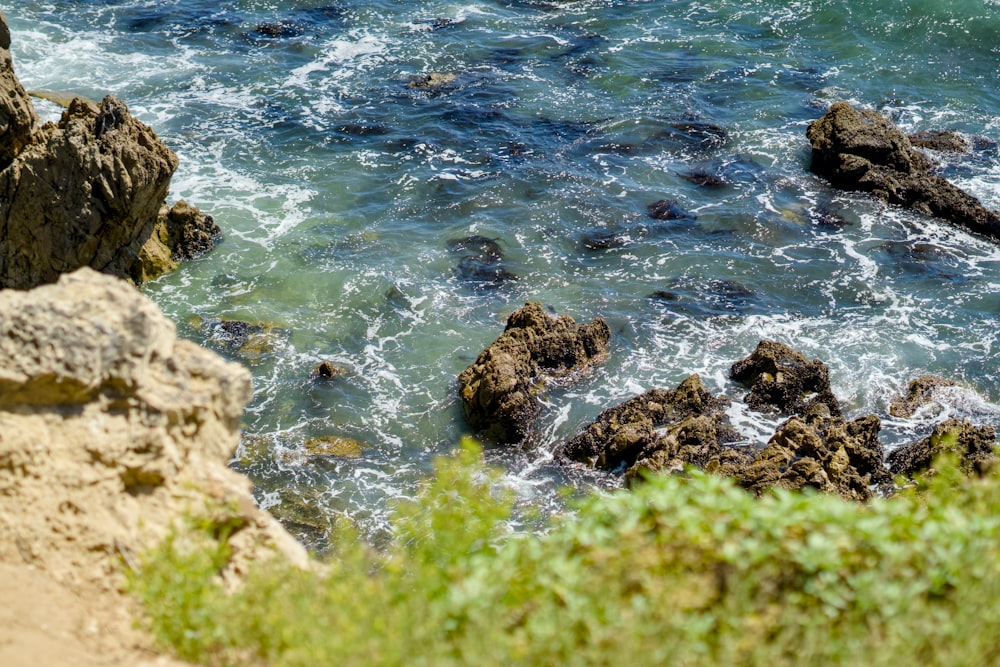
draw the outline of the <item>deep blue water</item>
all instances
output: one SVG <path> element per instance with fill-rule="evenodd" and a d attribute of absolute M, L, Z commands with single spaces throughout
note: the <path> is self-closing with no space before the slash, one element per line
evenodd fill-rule
<path fill-rule="evenodd" d="M 907 131 L 954 129 L 969 139 L 969 155 L 940 158 L 942 173 L 993 207 L 1000 207 L 1000 5 L 993 0 L 905 2 L 806 0 L 798 2 L 529 1 L 423 2 L 116 1 L 0 2 L 13 30 L 15 67 L 26 87 L 123 98 L 181 157 L 170 197 L 186 199 L 213 214 L 227 236 L 220 248 L 145 288 L 185 335 L 251 367 L 256 391 L 236 465 L 254 478 L 260 503 L 285 516 L 308 544 L 322 546 L 331 517 L 347 515 L 374 534 L 384 529 L 387 501 L 409 495 L 434 456 L 449 451 L 464 433 L 454 379 L 502 330 L 505 316 L 529 299 L 581 320 L 604 316 L 614 332 L 611 360 L 572 386 L 551 394 L 542 420 L 543 446 L 531 451 L 488 451 L 527 506 L 555 507 L 560 484 L 614 486 L 615 479 L 552 466 L 551 448 L 610 405 L 654 386 L 672 387 L 694 371 L 715 391 L 739 396 L 726 371 L 764 336 L 781 340 L 829 364 L 835 391 L 851 416 L 877 412 L 889 447 L 922 435 L 948 415 L 1000 426 L 999 247 L 933 220 L 833 190 L 808 172 L 807 124 L 838 99 L 880 111 Z M 965 383 L 939 408 L 908 422 L 887 417 L 888 399 L 921 373 L 937 373 Z M 273 327 L 267 346 L 242 352 L 217 322 L 228 317 Z M 307 457 L 303 443 L 318 436 L 346 436 L 364 443 L 358 457 Z M 495 239 L 504 257 L 499 267 L 468 260 L 466 237 Z M 751 444 L 765 441 L 774 423 L 735 409 L 732 416 Z M 325 359 L 347 368 L 346 377 L 323 386 L 308 382 L 310 369 Z M 648 205 L 667 198 L 690 217 L 660 222 L 647 216 Z M 433 72 L 451 80 L 437 89 L 407 85 Z M 39 111 L 53 119 L 59 109 L 39 102 Z"/>

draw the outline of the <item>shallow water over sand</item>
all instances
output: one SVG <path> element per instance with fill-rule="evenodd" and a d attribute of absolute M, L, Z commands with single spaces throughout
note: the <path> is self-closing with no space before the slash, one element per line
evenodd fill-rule
<path fill-rule="evenodd" d="M 262 504 L 279 512 L 309 545 L 322 546 L 330 518 L 345 513 L 374 534 L 384 528 L 387 501 L 408 496 L 434 456 L 449 451 L 464 432 L 454 379 L 501 331 L 507 314 L 531 299 L 582 321 L 603 315 L 613 330 L 611 359 L 573 385 L 551 393 L 542 419 L 543 445 L 534 451 L 491 451 L 526 505 L 558 506 L 557 487 L 567 483 L 614 485 L 614 478 L 553 467 L 550 450 L 610 405 L 654 386 L 672 387 L 696 371 L 711 390 L 739 397 L 726 372 L 764 337 L 780 340 L 830 365 L 833 388 L 851 417 L 875 412 L 884 418 L 882 440 L 890 447 L 926 433 L 947 414 L 999 426 L 1000 247 L 916 214 L 886 209 L 863 196 L 836 192 L 808 172 L 807 124 L 841 98 L 884 113 L 907 131 L 952 129 L 970 138 L 970 155 L 941 157 L 943 173 L 993 207 L 1000 207 L 1000 46 L 1000 7 L 994 2 L 768 2 L 485 1 L 481 2 L 102 1 L 0 3 L 14 34 L 15 68 L 27 88 L 118 95 L 181 156 L 171 193 L 211 212 L 227 236 L 223 246 L 145 289 L 186 335 L 250 366 L 256 388 L 237 465 L 254 478 Z M 923 372 L 962 381 L 941 412 L 908 422 L 887 417 L 888 399 Z M 363 443 L 348 456 L 303 456 L 306 439 L 340 435 Z M 469 261 L 461 238 L 494 238 L 502 253 L 501 271 Z M 261 324 L 268 334 L 246 348 L 218 323 L 223 318 Z M 732 416 L 751 444 L 767 440 L 769 423 L 734 407 Z M 666 198 L 692 216 L 662 222 L 648 216 L 647 206 Z M 308 374 L 325 359 L 347 370 L 340 380 L 311 384 Z M 440 86 L 409 85 L 432 73 L 455 76 Z"/>

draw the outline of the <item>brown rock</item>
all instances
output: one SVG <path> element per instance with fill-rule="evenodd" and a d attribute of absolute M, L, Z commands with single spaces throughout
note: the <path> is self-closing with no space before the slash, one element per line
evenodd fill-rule
<path fill-rule="evenodd" d="M 996 436 L 994 426 L 974 426 L 967 420 L 949 419 L 935 427 L 931 435 L 919 441 L 898 448 L 889 453 L 885 461 L 892 475 L 911 475 L 929 469 L 933 463 L 935 457 L 944 452 L 949 452 L 958 456 L 962 465 L 967 471 L 982 474 L 997 464 L 997 457 L 994 451 L 996 444 Z"/>
<path fill-rule="evenodd" d="M 0 170 L 5 169 L 30 142 L 38 122 L 31 100 L 14 73 L 10 51 L 10 33 L 4 16 L 0 12 Z"/>
<path fill-rule="evenodd" d="M 930 403 L 933 399 L 933 395 L 938 388 L 957 386 L 954 381 L 934 375 L 925 375 L 914 379 L 910 382 L 905 396 L 894 397 L 891 401 L 889 411 L 892 416 L 900 418 L 909 418 L 920 408 Z"/>
<path fill-rule="evenodd" d="M 605 471 L 634 465 L 639 458 L 650 459 L 658 449 L 668 451 L 671 458 L 678 456 L 679 445 L 671 446 L 657 429 L 667 426 L 677 426 L 689 418 L 707 417 L 712 426 L 700 422 L 687 424 L 686 429 L 674 437 L 681 442 L 691 443 L 693 429 L 703 434 L 709 432 L 707 442 L 714 443 L 736 440 L 735 432 L 722 422 L 727 399 L 714 397 L 703 385 L 698 374 L 686 378 L 675 390 L 651 389 L 643 394 L 603 411 L 596 420 L 564 445 L 561 450 L 561 456 Z M 692 455 L 690 463 L 697 464 L 694 458 L 706 458 Z M 653 468 L 651 462 L 645 467 Z"/>
<path fill-rule="evenodd" d="M 504 333 L 479 356 L 458 378 L 463 414 L 468 424 L 485 438 L 498 443 L 518 443 L 527 438 L 540 407 L 537 395 L 551 379 L 565 376 L 604 359 L 609 351 L 610 330 L 604 319 L 598 318 L 589 324 L 576 324 L 572 318 L 564 315 L 558 318 L 548 315 L 540 303 L 532 302 L 509 316 Z"/>
<path fill-rule="evenodd" d="M 819 360 L 809 360 L 800 353 L 785 344 L 763 339 L 750 356 L 733 364 L 730 370 L 730 377 L 752 390 L 746 396 L 746 403 L 754 410 L 765 412 L 776 408 L 783 413 L 805 415 L 821 404 L 832 416 L 841 417 L 841 409 L 831 389 L 828 368 Z"/>
<path fill-rule="evenodd" d="M 934 132 L 924 131 L 908 135 L 908 139 L 913 146 L 942 152 L 957 153 L 965 153 L 969 152 L 969 146 L 962 137 L 953 132 L 945 131 Z"/>
<path fill-rule="evenodd" d="M 876 416 L 872 415 L 848 423 L 838 417 L 815 416 L 805 419 L 793 417 L 781 425 L 768 443 L 738 477 L 742 486 L 758 494 L 774 486 L 794 490 L 812 488 L 856 500 L 868 500 L 872 495 L 870 485 L 885 483 L 889 480 L 882 463 L 882 449 L 877 437 L 881 422 Z"/>
<path fill-rule="evenodd" d="M 1000 239 L 1000 213 L 983 207 L 979 201 L 942 178 L 931 173 L 931 162 L 919 151 L 915 150 L 906 136 L 886 119 L 871 111 L 855 109 L 847 102 L 838 102 L 820 119 L 810 124 L 807 134 L 812 146 L 812 170 L 830 181 L 835 187 L 869 192 L 887 203 L 912 208 L 922 213 L 939 217 L 975 232 Z"/>

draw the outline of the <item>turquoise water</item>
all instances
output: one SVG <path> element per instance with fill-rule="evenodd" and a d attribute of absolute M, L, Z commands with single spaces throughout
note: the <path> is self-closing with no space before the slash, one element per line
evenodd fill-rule
<path fill-rule="evenodd" d="M 835 392 L 851 417 L 875 412 L 884 418 L 883 441 L 890 447 L 927 433 L 935 421 L 953 415 L 1000 426 L 999 246 L 918 215 L 884 208 L 861 196 L 836 192 L 808 172 L 807 124 L 842 98 L 887 115 L 906 131 L 951 129 L 970 138 L 971 154 L 942 160 L 942 173 L 996 209 L 1000 204 L 1000 3 L 989 1 L 626 2 L 613 0 L 440 2 L 98 1 L 0 3 L 13 29 L 15 68 L 27 88 L 120 96 L 182 159 L 170 193 L 213 213 L 227 238 L 215 251 L 144 288 L 188 336 L 250 366 L 256 393 L 245 420 L 247 438 L 235 464 L 254 478 L 260 503 L 274 510 L 310 545 L 322 548 L 331 518 L 346 514 L 375 536 L 384 529 L 388 502 L 409 495 L 435 455 L 449 451 L 464 432 L 454 379 L 502 330 L 505 316 L 529 299 L 581 320 L 603 315 L 614 330 L 611 359 L 573 385 L 553 392 L 541 421 L 542 445 L 533 451 L 489 450 L 526 506 L 557 508 L 559 485 L 614 486 L 615 478 L 553 466 L 550 451 L 604 408 L 654 386 L 672 387 L 696 371 L 713 391 L 739 396 L 726 371 L 764 336 L 781 340 L 829 364 Z M 922 372 L 963 381 L 940 410 L 907 422 L 887 417 L 888 399 Z M 470 280 L 455 240 L 472 236 L 495 239 L 504 254 L 500 284 Z M 274 327 L 264 349 L 240 351 L 212 321 L 238 319 Z M 347 436 L 365 444 L 360 457 L 306 457 L 303 443 L 318 436 Z M 774 423 L 734 408 L 731 415 L 750 443 L 765 442 Z M 668 198 L 697 217 L 665 222 L 647 217 L 648 204 Z M 328 384 L 309 383 L 310 370 L 325 359 L 345 367 L 346 376 Z M 406 85 L 430 72 L 455 76 L 439 89 Z M 697 185 L 691 175 L 721 177 L 722 187 Z M 50 119 L 59 109 L 38 104 Z"/>

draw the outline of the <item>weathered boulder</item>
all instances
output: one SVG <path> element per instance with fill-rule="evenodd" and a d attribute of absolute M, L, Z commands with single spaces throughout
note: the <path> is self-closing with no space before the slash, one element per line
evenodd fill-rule
<path fill-rule="evenodd" d="M 953 132 L 947 131 L 925 131 L 912 134 L 907 136 L 912 146 L 941 152 L 954 153 L 965 153 L 969 152 L 969 144 L 959 135 Z"/>
<path fill-rule="evenodd" d="M 687 418 L 677 424 L 671 426 L 649 447 L 640 452 L 635 463 L 625 471 L 625 482 L 630 485 L 642 480 L 646 474 L 662 472 L 674 473 L 683 471 L 685 467 L 693 466 L 714 474 L 733 476 L 740 474 L 753 459 L 754 451 L 747 447 L 732 444 L 739 436 L 726 421 L 715 415 L 700 415 Z"/>
<path fill-rule="evenodd" d="M 967 420 L 950 419 L 937 425 L 929 436 L 919 441 L 902 446 L 890 452 L 886 459 L 886 463 L 892 475 L 911 475 L 929 469 L 937 455 L 947 452 L 957 455 L 965 471 L 982 474 L 997 464 L 997 457 L 994 451 L 996 444 L 995 428 L 991 426 L 975 426 Z"/>
<path fill-rule="evenodd" d="M 695 374 L 685 379 L 675 390 L 653 389 L 601 412 L 596 420 L 567 442 L 559 451 L 562 457 L 604 470 L 611 470 L 634 465 L 639 458 L 651 458 L 656 450 L 668 449 L 672 458 L 677 456 L 679 445 L 671 447 L 660 429 L 670 426 L 678 426 L 688 419 L 706 417 L 712 424 L 688 424 L 679 440 L 690 444 L 695 429 L 700 433 L 711 432 L 707 439 L 714 443 L 736 439 L 731 427 L 722 423 L 727 400 L 713 396 L 703 385 L 699 376 Z"/>
<path fill-rule="evenodd" d="M 0 288 L 27 288 L 55 281 L 59 275 L 86 266 L 141 283 L 176 268 L 177 262 L 209 249 L 219 238 L 219 229 L 210 218 L 182 201 L 170 209 L 163 205 L 178 159 L 151 129 L 132 117 L 124 103 L 110 95 L 97 105 L 82 98 L 72 99 L 57 125 L 50 123 L 38 129 L 33 105 L 13 73 L 8 50 L 0 48 Z"/>
<path fill-rule="evenodd" d="M 458 378 L 463 414 L 468 424 L 484 438 L 497 443 L 518 443 L 528 438 L 534 420 L 540 409 L 538 395 L 550 380 L 568 375 L 589 365 L 603 360 L 609 352 L 610 328 L 601 317 L 588 324 L 577 324 L 568 316 L 553 317 L 547 314 L 540 303 L 532 302 L 511 314 L 503 334 L 477 357 L 476 361 L 461 373 Z"/>
<path fill-rule="evenodd" d="M 225 575 L 238 577 L 249 561 L 278 554 L 301 566 L 307 563 L 305 551 L 272 517 L 254 507 L 249 481 L 226 466 L 238 444 L 240 418 L 251 393 L 248 371 L 176 336 L 174 324 L 127 282 L 85 268 L 31 291 L 0 291 L 0 535 L 0 562 L 27 562 L 65 585 L 83 584 L 116 593 L 121 586 L 121 559 L 128 561 L 155 543 L 188 513 L 206 516 L 218 528 L 216 540 L 226 534 L 233 554 Z"/>
<path fill-rule="evenodd" d="M 924 375 L 914 379 L 909 383 L 906 395 L 894 397 L 890 403 L 889 412 L 891 416 L 901 418 L 908 418 L 913 416 L 917 410 L 932 402 L 936 391 L 941 388 L 957 386 L 956 382 L 939 376 L 931 375 Z"/>
<path fill-rule="evenodd" d="M 741 486 L 756 493 L 775 487 L 797 490 L 807 488 L 838 494 L 848 499 L 867 500 L 872 496 L 870 486 L 890 481 L 882 462 L 883 451 L 877 436 L 881 425 L 877 416 L 872 415 L 849 422 L 837 417 L 823 416 L 821 408 L 808 418 L 793 417 L 781 425 L 768 443 L 738 477 Z"/>
<path fill-rule="evenodd" d="M 806 134 L 812 146 L 811 169 L 839 188 L 869 192 L 887 203 L 909 207 L 922 213 L 939 217 L 978 233 L 1000 239 L 1000 213 L 986 208 L 976 199 L 941 177 L 931 173 L 932 164 L 896 126 L 875 112 L 856 109 L 844 101 L 833 104 L 823 117 L 810 124 Z"/>
<path fill-rule="evenodd" d="M 810 360 L 784 343 L 762 339 L 751 355 L 733 364 L 730 370 L 730 378 L 750 388 L 745 400 L 752 409 L 762 412 L 770 411 L 776 408 L 783 413 L 804 415 L 818 405 L 823 405 L 833 417 L 841 417 L 841 408 L 830 387 L 829 372 L 825 364 L 818 360 Z"/>
<path fill-rule="evenodd" d="M 13 160 L 30 142 L 38 122 L 31 100 L 14 73 L 10 50 L 10 32 L 4 16 L 0 12 L 0 170 L 6 168 Z"/>

